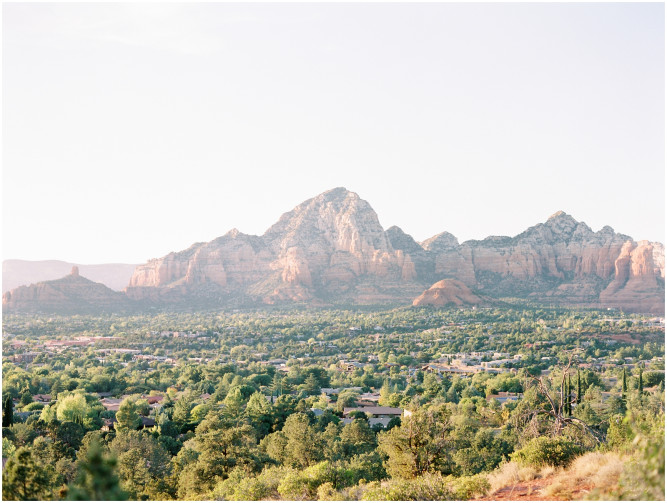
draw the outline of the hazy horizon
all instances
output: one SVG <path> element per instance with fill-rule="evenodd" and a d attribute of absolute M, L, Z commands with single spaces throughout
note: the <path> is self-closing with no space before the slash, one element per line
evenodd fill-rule
<path fill-rule="evenodd" d="M 25 259 L 13 257 L 3 257 L 3 262 L 8 261 L 41 262 L 51 261 L 58 262 L 75 263 L 81 265 L 96 265 L 102 262 L 95 263 L 89 262 L 87 263 L 74 261 L 61 258 Z M 143 260 L 132 262 L 115 262 L 115 264 L 140 264 L 154 258 L 158 258 L 172 252 L 178 252 L 183 250 L 200 241 L 189 243 L 178 249 L 169 250 L 162 254 L 149 257 Z M 579 221 L 588 225 L 584 220 L 577 218 L 577 216 L 563 210 L 558 210 L 549 215 L 544 216 L 544 218 L 509 236 L 514 237 L 531 227 L 538 224 L 546 222 L 549 218 L 559 211 L 563 211 Z M 459 236 L 455 236 L 461 244 L 467 241 L 474 240 L 481 240 L 493 236 L 506 236 L 503 234 L 493 233 L 480 237 L 474 237 L 464 240 L 460 239 Z M 402 230 L 413 237 L 418 242 L 422 242 L 442 232 L 450 232 L 445 230 L 434 233 L 422 239 L 418 239 L 407 230 L 402 227 Z M 276 216 L 274 223 L 276 223 L 281 215 L 290 211 L 296 206 L 305 201 L 300 201 L 299 203 L 295 203 L 293 207 L 285 210 L 281 214 Z M 212 240 L 225 234 L 236 227 L 232 227 L 206 241 Z M 593 232 L 598 232 L 601 228 L 592 228 L 589 224 Z M 382 225 L 386 231 L 392 225 Z M 627 234 L 615 228 L 615 232 L 621 234 Z M 636 242 L 642 239 L 631 236 Z M 262 236 L 264 231 L 253 235 Z M 241 233 L 250 234 L 245 232 L 241 229 L 238 229 Z M 382 221 L 379 214 L 378 215 L 381 225 Z M 373 206 L 371 201 L 366 201 L 368 202 Z M 112 261 L 107 264 L 114 264 Z M 361 199 L 365 199 L 361 195 Z M 315 194 L 314 197 L 320 194 Z"/>
<path fill-rule="evenodd" d="M 139 263 L 222 235 L 233 228 L 259 236 L 296 204 L 341 185 L 370 203 L 385 229 L 395 224 L 419 242 L 446 230 L 463 242 L 495 235 L 514 236 L 561 210 L 597 231 L 606 224 L 636 240 L 665 241 L 664 4 L 159 4 L 4 4 L 3 16 L 3 260 L 60 260 L 82 264 Z"/>

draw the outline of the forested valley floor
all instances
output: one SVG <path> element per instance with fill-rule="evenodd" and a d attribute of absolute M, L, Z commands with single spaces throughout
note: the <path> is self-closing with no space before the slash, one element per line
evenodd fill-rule
<path fill-rule="evenodd" d="M 2 416 L 3 500 L 469 500 L 619 499 L 664 500 L 664 319 L 618 312 L 507 304 L 503 309 L 352 308 L 348 309 L 306 309 L 82 316 L 4 314 L 3 323 Z"/>

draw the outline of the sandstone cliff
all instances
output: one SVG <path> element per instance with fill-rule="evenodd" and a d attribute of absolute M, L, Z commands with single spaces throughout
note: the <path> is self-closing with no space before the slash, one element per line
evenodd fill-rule
<path fill-rule="evenodd" d="M 387 301 L 387 296 L 382 293 L 385 288 L 397 289 L 399 285 L 413 282 L 418 274 L 410 253 L 393 247 L 389 236 L 380 225 L 376 214 L 367 202 L 343 188 L 337 188 L 304 202 L 285 214 L 262 236 L 247 236 L 235 230 L 209 243 L 199 243 L 184 251 L 153 260 L 137 268 L 126 291 L 133 299 L 160 298 L 165 299 L 176 290 L 183 295 L 204 287 L 228 294 L 240 290 L 256 301 L 267 303 L 339 298 L 355 302 Z M 356 290 L 357 283 L 375 282 L 377 295 L 370 294 L 367 289 Z M 399 300 L 406 301 L 419 288 L 413 284 Z M 412 240 L 417 252 L 425 252 Z M 389 299 L 397 299 L 394 291 Z"/>
<path fill-rule="evenodd" d="M 176 301 L 195 295 L 204 295 L 224 303 L 230 296 L 257 303 L 306 302 L 313 303 L 352 302 L 356 303 L 403 302 L 412 299 L 438 280 L 452 279 L 487 297 L 513 297 L 554 304 L 620 308 L 658 313 L 664 312 L 664 248 L 658 243 L 638 243 L 606 226 L 597 232 L 562 211 L 514 237 L 496 236 L 460 243 L 453 235 L 443 232 L 419 244 L 397 226 L 384 230 L 371 206 L 356 194 L 339 187 L 308 200 L 286 213 L 261 236 L 250 236 L 234 231 L 209 243 L 196 244 L 187 250 L 154 260 L 137 268 L 126 293 L 134 299 L 169 299 Z M 453 282 L 442 295 L 451 293 Z"/>
<path fill-rule="evenodd" d="M 195 243 L 188 249 L 151 260 L 135 269 L 119 305 L 129 302 L 142 307 L 181 306 L 186 308 L 251 306 L 297 302 L 312 305 L 388 303 L 406 304 L 422 293 L 419 303 L 462 305 L 510 297 L 551 304 L 598 307 L 616 307 L 631 311 L 664 314 L 664 247 L 661 243 L 637 242 L 607 226 L 596 232 L 564 212 L 559 212 L 515 237 L 497 236 L 461 243 L 451 234 L 444 232 L 419 243 L 397 226 L 384 230 L 371 206 L 356 194 L 343 188 L 335 188 L 306 201 L 285 214 L 260 237 L 244 234 L 235 229 L 209 243 Z M 102 305 L 112 298 L 101 291 L 93 292 L 86 282 L 69 289 L 47 283 L 11 291 L 3 305 L 13 308 L 29 305 L 54 306 L 68 302 L 86 303 L 88 289 L 93 304 Z"/>

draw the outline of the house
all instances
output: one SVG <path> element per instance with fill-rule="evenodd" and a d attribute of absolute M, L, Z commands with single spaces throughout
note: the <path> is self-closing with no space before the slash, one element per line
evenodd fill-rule
<path fill-rule="evenodd" d="M 368 423 L 371 428 L 376 425 L 380 425 L 385 429 L 386 429 L 389 423 L 393 418 L 383 417 L 374 417 L 369 419 Z"/>
<path fill-rule="evenodd" d="M 386 418 L 401 417 L 403 414 L 403 409 L 399 408 L 378 406 L 366 406 L 364 407 L 348 407 L 344 408 L 343 413 L 344 416 L 347 417 L 353 412 L 357 411 L 362 412 L 373 417 L 380 418 Z"/>
<path fill-rule="evenodd" d="M 523 396 L 521 393 L 517 393 L 505 392 L 501 391 L 496 394 L 493 394 L 486 397 L 487 402 L 493 400 L 491 399 L 496 399 L 501 405 L 508 401 L 516 401 Z"/>
<path fill-rule="evenodd" d="M 112 398 L 105 398 L 101 400 L 101 404 L 103 405 L 105 409 L 109 411 L 113 411 L 117 412 L 119 409 L 122 399 Z"/>
<path fill-rule="evenodd" d="M 101 428 L 102 431 L 111 431 L 115 429 L 115 424 L 118 421 L 114 418 L 104 418 L 103 420 L 103 424 Z"/>
<path fill-rule="evenodd" d="M 50 403 L 52 398 L 51 395 L 45 394 L 37 394 L 32 397 L 33 401 L 39 403 L 46 404 Z"/>

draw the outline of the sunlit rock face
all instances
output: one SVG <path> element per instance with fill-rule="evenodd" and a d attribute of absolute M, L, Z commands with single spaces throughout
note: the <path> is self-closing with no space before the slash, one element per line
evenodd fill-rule
<path fill-rule="evenodd" d="M 563 212 L 559 212 L 515 237 L 497 236 L 462 243 L 445 231 L 419 243 L 397 226 L 384 230 L 371 206 L 356 194 L 343 188 L 335 188 L 306 201 L 285 214 L 261 236 L 250 236 L 234 230 L 208 243 L 197 243 L 186 250 L 155 259 L 137 268 L 126 290 L 128 297 L 139 300 L 186 302 L 192 297 L 216 299 L 223 304 L 233 298 L 251 303 L 272 304 L 288 302 L 331 303 L 407 303 L 441 279 L 455 279 L 486 303 L 495 298 L 511 297 L 556 304 L 599 307 L 618 307 L 633 311 L 664 312 L 664 248 L 660 243 L 636 242 L 606 226 L 597 232 Z"/>

